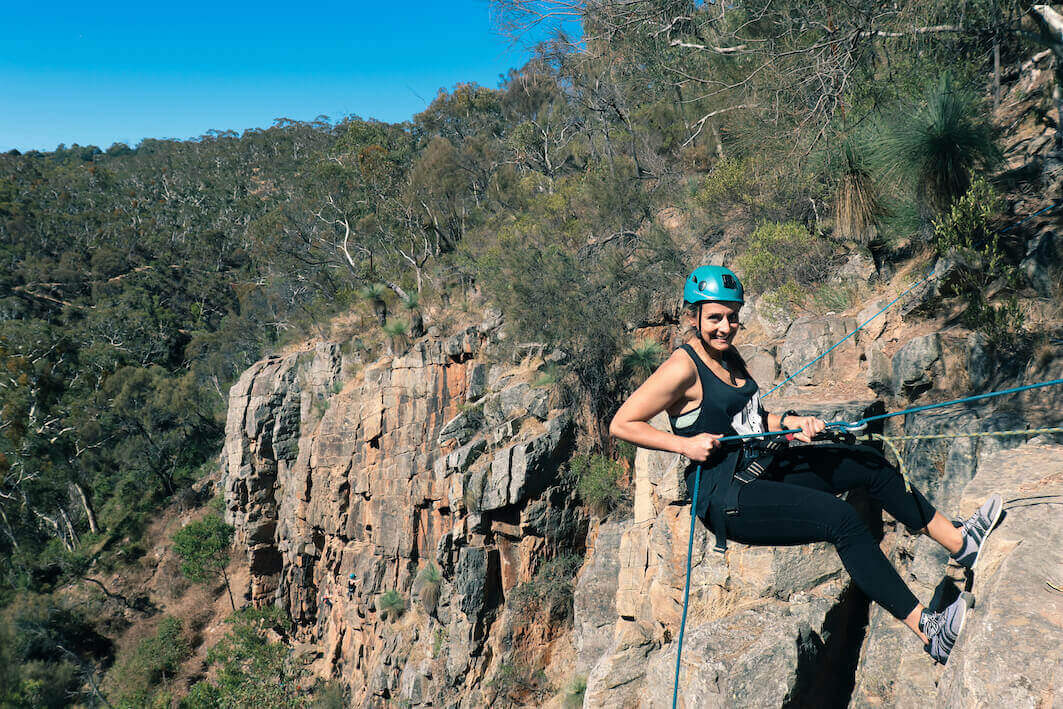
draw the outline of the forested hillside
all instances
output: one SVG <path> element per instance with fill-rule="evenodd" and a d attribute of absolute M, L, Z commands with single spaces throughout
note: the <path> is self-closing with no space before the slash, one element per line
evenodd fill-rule
<path fill-rule="evenodd" d="M 576 395 L 583 447 L 612 455 L 603 430 L 621 397 L 661 352 L 633 334 L 641 326 L 673 322 L 678 281 L 710 252 L 726 254 L 764 307 L 805 313 L 843 310 L 858 301 L 868 285 L 833 276 L 856 259 L 884 279 L 913 258 L 921 268 L 944 254 L 960 263 L 941 297 L 1018 368 L 1051 333 L 1022 328 L 1029 297 L 1060 297 L 1058 271 L 1044 293 L 1035 292 L 1018 267 L 1027 250 L 1021 229 L 997 233 L 1060 198 L 1059 187 L 1062 40 L 1043 16 L 1009 0 L 948 0 L 936 3 L 717 3 L 649 0 L 576 4 L 584 34 L 543 43 L 532 61 L 489 87 L 465 84 L 441 91 L 424 112 L 399 125 L 352 117 L 304 122 L 281 119 L 265 130 L 215 131 L 189 141 L 161 140 L 0 156 L 0 707 L 103 703 L 99 682 L 114 661 L 114 627 L 104 628 L 89 601 L 71 602 L 67 592 L 84 578 L 134 561 L 145 552 L 145 528 L 167 505 L 196 503 L 195 484 L 217 465 L 230 385 L 261 355 L 325 334 L 335 316 L 357 319 L 361 333 L 347 345 L 367 361 L 434 326 L 444 335 L 462 311 L 489 306 L 502 310 L 511 344 L 536 342 L 565 353 L 562 377 Z M 1001 139 L 1031 121 L 1055 129 L 1055 165 L 1011 160 Z M 1027 97 L 1028 109 L 1017 117 L 1001 104 L 1002 90 L 1037 53 L 1056 90 Z M 495 4 L 501 28 L 516 34 L 571 4 L 508 1 Z"/>

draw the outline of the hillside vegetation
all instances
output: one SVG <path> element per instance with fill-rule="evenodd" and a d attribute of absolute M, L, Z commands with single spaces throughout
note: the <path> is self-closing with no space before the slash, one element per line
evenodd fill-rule
<path fill-rule="evenodd" d="M 1002 79 L 1052 39 L 1019 5 L 1005 0 L 841 4 L 744 2 L 728 4 L 662 1 L 581 4 L 583 37 L 545 42 L 527 65 L 504 76 L 496 88 L 464 83 L 443 91 L 409 123 L 390 124 L 353 117 L 302 122 L 279 118 L 268 130 L 212 131 L 192 141 L 146 140 L 134 147 L 61 146 L 54 151 L 0 156 L 0 707 L 101 703 L 100 679 L 133 676 L 136 658 L 115 659 L 112 629 L 100 626 L 92 603 L 67 593 L 75 581 L 134 561 L 146 552 L 146 527 L 166 505 L 202 503 L 194 484 L 214 469 L 222 439 L 228 387 L 263 354 L 326 332 L 331 317 L 344 315 L 360 333 L 347 343 L 367 360 L 430 325 L 446 331 L 456 313 L 488 303 L 503 311 L 512 343 L 538 342 L 566 353 L 561 376 L 578 396 L 587 441 L 609 455 L 602 428 L 637 374 L 647 372 L 660 352 L 635 337 L 634 329 L 675 319 L 677 283 L 710 252 L 726 254 L 754 291 L 778 307 L 807 311 L 843 309 L 855 303 L 861 287 L 831 278 L 853 254 L 867 256 L 884 276 L 912 258 L 964 257 L 947 294 L 969 324 L 994 337 L 1023 320 L 1022 231 L 996 234 L 1024 214 L 1012 214 L 1017 195 L 1040 207 L 1045 187 L 1040 173 L 1006 171 L 994 111 Z M 153 641 L 172 650 L 166 666 L 152 668 L 152 687 L 123 688 L 144 700 L 191 651 L 180 621 L 168 620 Z M 550 16 L 554 3 L 506 1 L 495 5 L 501 25 L 512 33 Z M 197 689 L 204 706 L 224 705 L 225 683 Z M 1033 108 L 1058 128 L 1059 108 L 1046 93 Z M 232 640 L 217 663 L 226 668 L 241 645 Z"/>

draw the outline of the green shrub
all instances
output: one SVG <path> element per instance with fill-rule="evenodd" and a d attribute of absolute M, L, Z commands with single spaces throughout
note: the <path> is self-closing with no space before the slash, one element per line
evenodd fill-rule
<path fill-rule="evenodd" d="M 625 499 L 626 493 L 618 485 L 619 480 L 624 471 L 621 465 L 606 457 L 598 454 L 573 456 L 568 465 L 568 474 L 575 482 L 581 499 L 599 515 L 604 515 L 614 509 Z"/>
<path fill-rule="evenodd" d="M 526 613 L 532 611 L 544 611 L 550 620 L 560 621 L 569 619 L 572 614 L 573 592 L 573 579 L 582 562 L 582 558 L 574 554 L 564 554 L 543 563 L 531 580 L 515 587 L 510 594 L 510 600 L 517 613 Z"/>
<path fill-rule="evenodd" d="M 181 573 L 194 582 L 203 582 L 215 579 L 220 575 L 224 581 L 234 611 L 235 605 L 225 567 L 229 563 L 234 527 L 225 523 L 218 515 L 208 515 L 202 519 L 191 522 L 174 534 L 173 539 L 174 550 L 181 559 Z"/>
<path fill-rule="evenodd" d="M 235 612 L 226 621 L 232 629 L 209 651 L 207 659 L 212 678 L 196 683 L 179 705 L 182 709 L 220 709 L 232 707 L 293 707 L 305 705 L 305 698 L 299 694 L 299 685 L 306 680 L 303 670 L 293 663 L 290 650 L 284 642 L 271 642 L 266 636 L 279 632 L 286 635 L 290 630 L 290 621 L 276 606 L 262 609 L 248 608 Z"/>
<path fill-rule="evenodd" d="M 409 324 L 400 320 L 391 320 L 382 328 L 385 333 L 393 337 L 400 337 L 405 336 L 408 332 Z"/>
<path fill-rule="evenodd" d="M 826 240 L 810 233 L 804 226 L 795 222 L 776 223 L 766 222 L 757 227 L 749 238 L 747 248 L 736 260 L 736 265 L 742 273 L 747 290 L 762 292 L 791 284 L 803 287 L 820 282 L 829 274 L 833 261 L 832 247 Z"/>
<path fill-rule="evenodd" d="M 991 244 L 995 245 L 996 240 L 990 224 L 999 212 L 1001 199 L 995 190 L 984 180 L 979 179 L 974 181 L 969 190 L 951 205 L 947 212 L 933 222 L 933 245 L 939 255 L 944 255 L 954 249 L 965 250 L 978 250 Z"/>
<path fill-rule="evenodd" d="M 584 698 L 587 686 L 587 679 L 585 675 L 575 675 L 567 684 L 564 690 L 563 707 L 566 709 L 578 709 L 583 706 Z"/>
<path fill-rule="evenodd" d="M 437 627 L 433 633 L 432 657 L 435 658 L 439 657 L 444 647 L 449 640 L 449 630 L 444 626 L 442 627 Z"/>
<path fill-rule="evenodd" d="M 378 611 L 383 619 L 395 620 L 403 614 L 406 608 L 404 599 L 398 591 L 392 589 L 386 591 L 379 596 L 376 605 Z"/>
<path fill-rule="evenodd" d="M 554 362 L 541 369 L 537 377 L 532 383 L 532 387 L 548 387 L 553 385 L 559 381 L 563 374 L 562 368 Z"/>
<path fill-rule="evenodd" d="M 750 205 L 755 181 L 752 162 L 748 160 L 740 160 L 732 158 L 721 159 L 705 179 L 700 189 L 696 191 L 694 198 L 699 205 L 708 209 L 717 209 L 729 202 Z"/>
<path fill-rule="evenodd" d="M 156 693 L 173 679 L 183 662 L 192 655 L 192 647 L 184 633 L 183 624 L 180 619 L 172 616 L 165 616 L 160 622 L 154 635 L 140 641 L 132 653 L 116 663 L 112 676 L 121 706 L 137 707 L 149 704 Z"/>

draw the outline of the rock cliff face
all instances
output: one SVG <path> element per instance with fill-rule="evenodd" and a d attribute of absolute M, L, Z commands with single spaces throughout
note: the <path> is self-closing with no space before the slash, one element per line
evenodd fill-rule
<path fill-rule="evenodd" d="M 402 356 L 372 364 L 351 377 L 337 345 L 320 343 L 313 351 L 264 359 L 246 372 L 231 390 L 227 429 L 225 489 L 229 516 L 251 561 L 250 601 L 257 604 L 277 603 L 288 611 L 322 675 L 339 677 L 352 688 L 357 705 L 378 705 L 395 698 L 413 705 L 479 705 L 486 701 L 487 682 L 514 641 L 511 623 L 500 622 L 507 594 L 533 574 L 541 561 L 566 550 L 580 551 L 586 532 L 586 517 L 557 486 L 558 465 L 571 441 L 571 420 L 564 411 L 550 409 L 550 390 L 534 386 L 535 364 L 492 364 L 491 322 L 445 340 L 421 340 Z M 548 654 L 552 631 L 545 627 L 531 644 L 535 652 Z"/>
<path fill-rule="evenodd" d="M 401 355 L 358 367 L 336 344 L 258 362 L 230 391 L 224 483 L 229 516 L 252 566 L 248 601 L 281 605 L 295 622 L 299 649 L 322 677 L 339 678 L 351 689 L 355 706 L 568 706 L 581 692 L 556 693 L 569 678 L 586 678 L 581 702 L 587 707 L 665 707 L 670 705 L 686 566 L 689 500 L 678 456 L 640 450 L 635 457 L 633 513 L 601 521 L 582 509 L 561 470 L 572 449 L 575 422 L 541 375 L 542 351 L 515 364 L 496 343 L 499 318 L 445 339 L 424 337 Z M 882 546 L 920 599 L 934 607 L 968 585 L 979 599 L 948 667 L 934 667 L 910 632 L 853 588 L 832 547 L 751 548 L 732 542 L 726 555 L 717 554 L 700 523 L 694 533 L 690 605 L 680 678 L 680 701 L 684 707 L 913 706 L 1049 706 L 1063 695 L 1063 450 L 1060 437 L 1038 440 L 959 437 L 897 442 L 911 478 L 943 513 L 963 518 L 994 490 L 1004 496 L 1006 515 L 973 578 L 965 578 L 935 543 L 899 527 L 856 490 L 847 498 L 882 537 Z M 932 280 L 789 384 L 765 405 L 846 420 L 980 390 L 1063 377 L 1063 358 L 1038 356 L 1021 372 L 995 353 L 986 338 L 926 318 L 942 295 Z M 794 319 L 755 300 L 743 313 L 753 335 L 741 350 L 764 390 L 797 370 L 887 303 L 896 288 L 844 313 Z M 1063 386 L 989 403 L 889 420 L 886 434 L 957 434 L 1059 424 Z M 1060 156 L 1045 151 L 1054 132 L 1031 107 L 1043 98 L 1052 58 L 1042 54 L 1026 65 L 1001 105 L 1018 113 L 1006 147 L 1009 171 L 1040 175 L 1049 195 L 1063 186 Z M 1030 222 L 1022 268 L 1028 293 L 1059 293 L 1059 218 L 1043 214 Z M 572 585 L 572 610 L 526 592 L 550 562 L 581 563 Z M 874 264 L 856 253 L 847 277 L 868 279 Z M 1053 317 L 1047 305 L 1030 308 L 1029 323 Z M 554 591 L 564 598 L 570 581 L 553 576 Z M 1031 213 L 1045 204 L 1016 203 L 1016 213 Z"/>

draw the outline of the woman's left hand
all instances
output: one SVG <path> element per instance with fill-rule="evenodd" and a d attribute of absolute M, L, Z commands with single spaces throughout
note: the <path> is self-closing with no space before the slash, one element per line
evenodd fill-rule
<path fill-rule="evenodd" d="M 788 418 L 786 428 L 800 428 L 801 432 L 793 435 L 795 439 L 805 442 L 810 442 L 815 436 L 826 428 L 826 423 L 820 419 L 812 416 L 800 417 L 792 416 Z"/>

